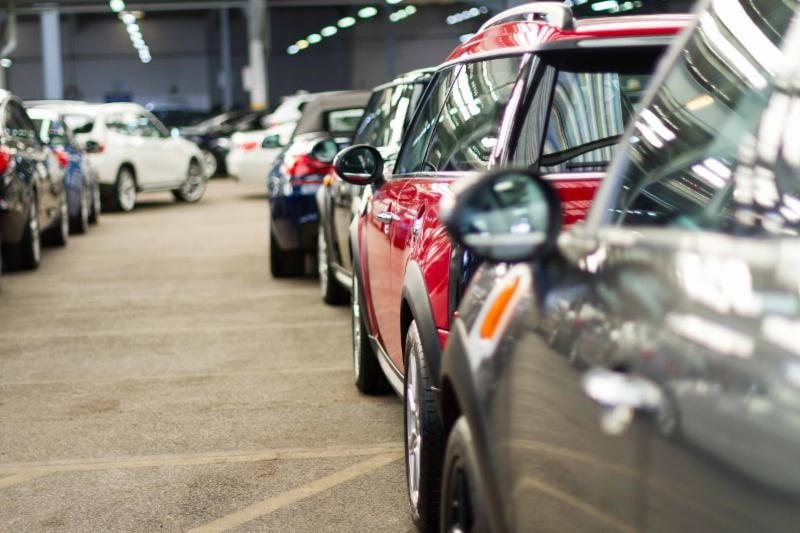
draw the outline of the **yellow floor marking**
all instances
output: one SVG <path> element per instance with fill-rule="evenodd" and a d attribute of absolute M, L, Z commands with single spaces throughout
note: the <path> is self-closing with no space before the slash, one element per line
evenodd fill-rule
<path fill-rule="evenodd" d="M 220 378 L 250 376 L 260 376 L 276 374 L 330 373 L 347 371 L 352 372 L 352 366 L 339 366 L 333 367 L 285 368 L 258 370 L 208 373 L 180 373 L 133 376 L 126 376 L 89 379 L 75 379 L 33 380 L 0 382 L 0 387 L 29 386 L 63 384 L 93 384 L 129 381 L 148 381 L 208 378 Z"/>
<path fill-rule="evenodd" d="M 0 463 L 0 474 L 14 474 L 32 472 L 52 473 L 78 471 L 90 471 L 153 467 L 202 465 L 228 463 L 244 463 L 268 460 L 316 459 L 365 456 L 394 453 L 402 450 L 402 443 L 387 443 L 368 446 L 348 447 L 272 449 L 250 451 L 240 450 L 191 454 L 184 454 L 88 459 L 59 460 L 38 462 Z"/>
<path fill-rule="evenodd" d="M 271 497 L 209 523 L 190 530 L 190 533 L 212 533 L 226 531 L 271 513 L 279 509 L 290 505 L 362 476 L 400 459 L 400 454 L 394 453 L 376 456 L 286 492 L 277 496 Z"/>
<path fill-rule="evenodd" d="M 0 478 L 0 489 L 6 488 L 33 480 L 50 474 L 50 472 L 42 471 L 28 471 L 24 472 L 20 472 L 6 477 Z"/>

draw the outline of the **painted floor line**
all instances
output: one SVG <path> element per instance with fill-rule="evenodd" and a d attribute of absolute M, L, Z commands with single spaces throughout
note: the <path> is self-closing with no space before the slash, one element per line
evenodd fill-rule
<path fill-rule="evenodd" d="M 367 474 L 400 459 L 400 455 L 395 453 L 376 456 L 276 496 L 268 498 L 238 511 L 193 529 L 188 533 L 214 533 L 227 531 L 234 528 L 310 497 Z"/>
<path fill-rule="evenodd" d="M 350 373 L 353 369 L 349 366 L 339 366 L 335 367 L 284 368 L 244 371 L 196 373 L 181 373 L 132 376 L 126 376 L 90 379 L 79 379 L 71 380 L 67 379 L 53 380 L 33 380 L 0 382 L 0 387 L 32 386 L 45 385 L 99 384 L 132 381 L 148 381 L 186 379 L 261 376 L 275 374 L 333 373 L 346 371 Z"/>
<path fill-rule="evenodd" d="M 6 477 L 0 478 L 0 489 L 4 489 L 42 477 L 52 474 L 51 472 L 43 471 L 27 471 L 25 472 L 20 472 Z"/>
<path fill-rule="evenodd" d="M 316 459 L 365 456 L 394 453 L 402 450 L 402 444 L 388 443 L 353 447 L 305 448 L 271 449 L 250 451 L 242 450 L 188 454 L 161 455 L 130 457 L 115 457 L 95 459 L 83 459 L 36 462 L 0 463 L 0 474 L 13 474 L 39 472 L 50 473 L 80 471 L 89 471 L 153 467 L 201 465 L 231 463 L 243 463 L 272 460 Z"/>

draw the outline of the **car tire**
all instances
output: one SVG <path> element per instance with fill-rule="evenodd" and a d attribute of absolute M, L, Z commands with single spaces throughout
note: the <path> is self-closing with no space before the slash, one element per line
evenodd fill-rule
<path fill-rule="evenodd" d="M 304 273 L 304 255 L 295 251 L 285 251 L 281 249 L 274 235 L 270 232 L 270 247 L 269 254 L 270 272 L 274 278 L 280 278 L 300 276 Z"/>
<path fill-rule="evenodd" d="M 193 203 L 198 202 L 204 195 L 207 183 L 204 173 L 200 165 L 196 160 L 191 160 L 186 179 L 181 187 L 172 191 L 174 198 L 180 202 Z"/>
<path fill-rule="evenodd" d="M 384 375 L 370 342 L 365 315 L 360 301 L 361 286 L 358 278 L 354 272 L 351 296 L 351 321 L 354 379 L 355 387 L 362 393 L 368 395 L 380 395 L 388 393 L 390 389 L 387 379 Z"/>
<path fill-rule="evenodd" d="M 201 150 L 202 163 L 202 167 L 203 173 L 206 179 L 209 179 L 216 175 L 218 170 L 219 165 L 216 157 L 212 151 L 208 150 Z"/>
<path fill-rule="evenodd" d="M 21 240 L 17 243 L 13 245 L 5 245 L 3 254 L 4 266 L 9 270 L 34 270 L 39 267 L 41 260 L 41 238 L 39 228 L 36 198 L 34 197 L 30 208 L 28 212 L 28 217 Z"/>
<path fill-rule="evenodd" d="M 91 197 L 92 201 L 91 208 L 89 216 L 89 220 L 90 224 L 95 224 L 99 223 L 100 214 L 101 210 L 101 195 L 99 186 L 95 185 L 92 189 Z"/>
<path fill-rule="evenodd" d="M 62 195 L 59 207 L 59 215 L 56 223 L 43 232 L 43 240 L 46 244 L 56 246 L 62 247 L 67 245 L 69 237 L 70 221 L 66 194 L 66 190 Z"/>
<path fill-rule="evenodd" d="M 336 278 L 333 274 L 331 265 L 328 245 L 323 224 L 319 224 L 318 229 L 317 258 L 317 267 L 319 276 L 320 288 L 323 300 L 326 304 L 333 305 L 343 305 L 347 300 L 347 291 Z"/>
<path fill-rule="evenodd" d="M 70 232 L 73 234 L 82 234 L 87 232 L 90 221 L 92 206 L 91 207 L 92 200 L 89 196 L 88 192 L 85 189 L 81 191 L 80 199 L 79 214 L 75 217 L 70 217 L 69 225 Z"/>
<path fill-rule="evenodd" d="M 130 167 L 124 166 L 119 169 L 110 200 L 113 209 L 117 211 L 126 212 L 132 211 L 135 206 L 137 193 L 136 188 L 136 180 L 133 171 Z"/>
<path fill-rule="evenodd" d="M 484 532 L 489 531 L 488 519 L 482 504 L 485 500 L 478 474 L 478 466 L 472 441 L 472 435 L 465 417 L 461 416 L 454 425 L 448 439 L 444 462 L 441 494 L 440 531 Z"/>
<path fill-rule="evenodd" d="M 443 453 L 443 430 L 437 407 L 432 378 L 425 356 L 416 322 L 412 321 L 406 333 L 404 355 L 406 366 L 404 389 L 404 410 L 406 481 L 408 497 L 412 508 L 412 517 L 422 532 L 435 531 L 438 523 L 438 518 L 441 484 L 441 469 Z"/>

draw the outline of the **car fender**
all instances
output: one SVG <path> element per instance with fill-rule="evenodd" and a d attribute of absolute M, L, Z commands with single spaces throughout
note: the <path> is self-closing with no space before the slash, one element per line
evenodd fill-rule
<path fill-rule="evenodd" d="M 427 365 L 434 383 L 433 388 L 438 392 L 439 388 L 442 350 L 437 329 L 435 323 L 427 288 L 421 268 L 415 261 L 410 261 L 406 267 L 402 293 L 402 301 L 410 313 L 410 316 L 405 316 L 401 313 L 403 334 L 411 320 L 415 320 L 418 328 Z"/>

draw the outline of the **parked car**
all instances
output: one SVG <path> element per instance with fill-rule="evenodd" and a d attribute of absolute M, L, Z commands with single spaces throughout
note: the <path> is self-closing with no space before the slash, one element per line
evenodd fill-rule
<path fill-rule="evenodd" d="M 337 152 L 349 143 L 371 93 L 364 91 L 341 91 L 343 92 L 318 94 L 307 102 L 290 142 L 277 159 L 268 177 L 267 193 L 270 209 L 270 271 L 274 277 L 298 276 L 304 274 L 306 257 L 316 257 L 318 214 L 315 195 L 332 166 L 332 162 Z"/>
<path fill-rule="evenodd" d="M 732 0 L 728 2 L 702 1 L 696 26 L 671 51 L 639 113 L 632 120 L 585 223 L 560 235 L 561 204 L 541 173 L 525 170 L 489 174 L 460 193 L 454 207 L 441 210 L 453 237 L 489 263 L 478 271 L 460 305 L 442 362 L 441 411 L 448 438 L 442 488 L 442 531 L 622 530 L 747 532 L 796 530 L 800 512 L 800 425 L 800 366 L 798 273 L 800 269 L 800 140 L 797 136 L 800 23 L 799 4 L 760 0 Z"/>
<path fill-rule="evenodd" d="M 4 267 L 11 269 L 36 269 L 41 261 L 41 240 L 60 246 L 67 245 L 69 229 L 69 216 L 67 204 L 67 195 L 64 178 L 65 174 L 54 153 L 39 138 L 36 127 L 25 110 L 20 100 L 8 91 L 0 90 L 0 118 L 2 125 L 0 132 L 0 212 L 0 235 Z"/>
<path fill-rule="evenodd" d="M 128 103 L 95 104 L 55 102 L 36 106 L 59 111 L 73 132 L 78 143 L 88 153 L 89 161 L 97 172 L 104 209 L 127 211 L 134 209 L 138 192 L 171 191 L 176 200 L 186 202 L 195 202 L 200 200 L 205 192 L 206 182 L 201 166 L 202 156 L 196 145 L 187 140 L 171 136 L 158 119 L 138 104 Z"/>
<path fill-rule="evenodd" d="M 543 172 L 564 200 L 565 224 L 573 224 L 583 219 L 612 154 L 613 149 L 665 47 L 686 24 L 688 16 L 628 17 L 575 21 L 568 7 L 553 3 L 533 3 L 503 12 L 485 23 L 476 35 L 457 48 L 434 75 L 407 131 L 393 173 L 385 175 L 382 156 L 376 148 L 358 144 L 337 155 L 336 170 L 343 179 L 357 185 L 375 184 L 376 188 L 353 225 L 350 242 L 354 257 L 352 291 L 353 355 L 356 386 L 364 393 L 380 393 L 390 386 L 405 399 L 407 484 L 414 520 L 426 531 L 438 523 L 438 494 L 444 436 L 437 410 L 441 353 L 450 332 L 450 320 L 476 264 L 462 248 L 453 246 L 438 216 L 439 205 L 466 176 L 507 165 L 520 165 Z"/>
<path fill-rule="evenodd" d="M 101 211 L 100 190 L 96 172 L 79 146 L 62 115 L 53 110 L 31 107 L 26 110 L 32 120 L 41 140 L 55 152 L 60 166 L 64 168 L 71 233 L 86 233 L 90 224 L 97 223 Z"/>
<path fill-rule="evenodd" d="M 284 122 L 268 129 L 234 133 L 231 137 L 231 146 L 226 158 L 227 169 L 229 176 L 238 179 L 241 183 L 258 184 L 265 188 L 268 173 L 272 168 L 276 159 L 289 142 L 298 122 Z"/>
<path fill-rule="evenodd" d="M 362 189 L 340 179 L 332 169 L 325 178 L 324 186 L 317 190 L 317 205 L 320 217 L 318 228 L 317 261 L 322 299 L 329 304 L 349 303 L 349 293 L 352 280 L 352 259 L 350 247 L 350 225 L 358 210 Z M 404 132 L 410 121 L 413 112 L 426 85 L 431 78 L 434 69 L 420 69 L 406 74 L 374 89 L 355 132 L 353 144 L 367 144 L 377 147 L 388 165 L 396 158 Z"/>
<path fill-rule="evenodd" d="M 262 119 L 267 115 L 265 111 L 237 110 L 221 114 L 191 126 L 179 129 L 180 135 L 198 145 L 202 152 L 203 171 L 207 177 L 227 175 L 226 158 L 231 145 L 231 137 L 235 132 L 250 131 L 260 128 Z"/>

